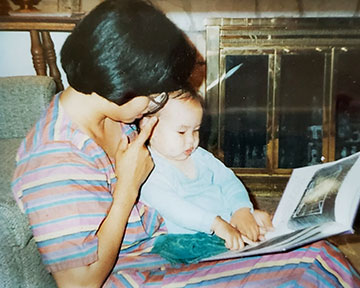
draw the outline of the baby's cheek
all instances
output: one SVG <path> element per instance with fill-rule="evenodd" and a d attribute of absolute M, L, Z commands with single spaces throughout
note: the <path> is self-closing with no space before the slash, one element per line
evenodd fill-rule
<path fill-rule="evenodd" d="M 152 147 L 156 148 L 159 152 L 163 152 L 164 153 L 171 149 L 171 142 L 169 142 L 169 137 L 165 135 L 160 133 L 156 133 L 156 134 L 152 136 L 152 140 L 151 143 Z"/>
<path fill-rule="evenodd" d="M 159 143 L 161 143 L 161 141 L 159 141 L 159 138 L 156 133 L 153 133 L 150 139 L 150 145 L 151 147 L 157 149 L 155 150 L 159 150 L 162 147 L 159 147 Z"/>
<path fill-rule="evenodd" d="M 196 146 L 193 148 L 197 148 L 199 144 L 199 137 L 198 135 L 195 139 L 194 143 L 195 142 L 194 144 Z"/>

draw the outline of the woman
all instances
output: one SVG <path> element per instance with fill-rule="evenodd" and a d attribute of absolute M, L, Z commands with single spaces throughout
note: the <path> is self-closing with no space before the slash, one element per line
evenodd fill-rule
<path fill-rule="evenodd" d="M 153 168 L 152 160 L 144 145 L 156 121 L 155 116 L 137 136 L 134 127 L 128 124 L 161 107 L 165 100 L 163 92 L 171 92 L 188 85 L 187 81 L 195 63 L 196 52 L 179 29 L 159 11 L 146 2 L 134 0 L 124 1 L 110 1 L 102 3 L 82 20 L 65 42 L 61 52 L 61 61 L 71 86 L 55 97 L 46 113 L 39 121 L 23 143 L 18 154 L 19 159 L 14 180 L 14 194 L 27 215 L 45 264 L 53 274 L 59 286 L 100 286 L 105 282 L 114 266 L 122 241 L 124 246 L 133 240 L 131 234 L 140 231 L 129 228 L 128 235 L 123 237 L 130 213 L 131 220 L 140 217 L 158 217 L 153 210 L 149 211 L 140 204 L 133 209 L 140 186 Z"/>
<path fill-rule="evenodd" d="M 260 272 L 265 267 L 271 265 L 276 273 L 268 274 L 273 284 L 312 279 L 312 270 L 335 287 L 339 283 L 338 276 L 349 284 L 357 279 L 342 256 L 326 243 L 320 242 L 313 246 L 291 253 L 173 267 L 159 256 L 149 254 L 156 236 L 166 231 L 161 217 L 152 209 L 137 201 L 139 188 L 154 167 L 145 144 L 157 120 L 155 116 L 149 120 L 139 134 L 131 124 L 145 114 L 154 113 L 166 102 L 168 93 L 190 86 L 188 80 L 195 62 L 196 52 L 179 29 L 160 12 L 146 2 L 139 0 L 106 0 L 86 16 L 64 43 L 61 53 L 62 64 L 71 86 L 55 97 L 45 113 L 28 135 L 19 149 L 13 184 L 13 191 L 18 203 L 28 217 L 36 241 L 44 263 L 55 279 L 59 287 L 113 287 L 153 285 L 162 287 L 175 282 L 177 286 L 188 283 L 207 286 L 225 283 L 238 287 L 243 283 L 261 283 L 251 274 Z M 317 259 L 323 259 L 329 270 L 325 270 Z M 270 283 L 266 277 L 260 276 L 266 284 Z"/>

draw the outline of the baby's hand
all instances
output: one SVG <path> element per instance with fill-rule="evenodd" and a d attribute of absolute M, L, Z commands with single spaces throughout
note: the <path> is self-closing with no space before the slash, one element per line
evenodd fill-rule
<path fill-rule="evenodd" d="M 225 247 L 231 250 L 238 250 L 244 248 L 245 245 L 243 240 L 242 239 L 240 232 L 230 224 L 224 220 L 219 216 L 217 216 L 214 221 L 212 227 L 212 229 L 216 235 L 224 240 L 225 240 Z"/>
<path fill-rule="evenodd" d="M 271 231 L 274 229 L 272 224 L 272 220 L 270 215 L 266 212 L 261 210 L 254 210 L 253 215 L 257 224 L 258 224 L 260 230 L 260 234 L 259 238 L 260 240 L 264 240 L 265 239 L 264 234 L 265 236 L 266 232 Z"/>
<path fill-rule="evenodd" d="M 245 208 L 241 208 L 234 212 L 232 216 L 230 221 L 231 225 L 232 225 L 239 230 L 242 235 L 246 236 L 249 240 L 254 241 L 258 241 L 259 239 L 260 232 L 258 224 L 256 220 L 248 207 L 243 207 Z"/>

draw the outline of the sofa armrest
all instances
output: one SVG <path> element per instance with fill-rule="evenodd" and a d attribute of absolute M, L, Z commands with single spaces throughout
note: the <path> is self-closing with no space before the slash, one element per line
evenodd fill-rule
<path fill-rule="evenodd" d="M 11 77 L 0 77 L 0 138 L 25 137 L 28 131 L 40 116 L 45 107 L 46 107 L 54 95 L 56 87 L 54 80 L 50 77 L 46 76 L 13 76 Z"/>

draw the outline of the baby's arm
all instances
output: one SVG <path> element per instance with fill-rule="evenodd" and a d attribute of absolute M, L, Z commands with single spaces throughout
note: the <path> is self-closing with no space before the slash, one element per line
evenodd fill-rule
<path fill-rule="evenodd" d="M 244 207 L 237 210 L 233 213 L 231 218 L 230 223 L 239 230 L 241 234 L 245 236 L 252 241 L 256 241 L 259 240 L 260 232 L 259 227 L 257 223 L 255 218 L 248 207 Z"/>
<path fill-rule="evenodd" d="M 204 160 L 203 160 L 206 164 L 207 168 L 212 170 L 214 176 L 213 179 L 213 184 L 220 186 L 222 191 L 223 196 L 228 207 L 229 213 L 234 213 L 238 209 L 242 207 L 247 207 L 253 210 L 253 206 L 250 200 L 247 190 L 243 184 L 230 168 L 226 167 L 222 162 L 209 152 L 201 148 L 198 148 Z"/>
<path fill-rule="evenodd" d="M 230 224 L 217 215 L 207 211 L 200 207 L 184 199 L 175 193 L 175 189 L 165 177 L 158 177 L 156 174 L 151 176 L 142 188 L 140 200 L 152 207 L 158 210 L 160 214 L 164 217 L 165 221 L 170 221 L 178 225 L 187 229 L 209 233 L 213 231 L 216 235 L 225 240 L 225 245 L 228 249 L 235 250 L 243 248 L 244 244 L 239 231 Z"/>
<path fill-rule="evenodd" d="M 260 232 L 260 236 L 259 238 L 260 240 L 264 240 L 265 239 L 264 236 L 267 232 L 275 230 L 272 224 L 272 216 L 265 211 L 255 209 L 253 213 L 253 215 L 259 227 Z"/>
<path fill-rule="evenodd" d="M 231 216 L 230 223 L 240 231 L 245 236 L 252 241 L 257 241 L 259 237 L 259 228 L 253 215 L 252 212 L 253 207 L 245 187 L 233 172 L 232 170 L 227 167 L 210 153 L 201 149 L 200 153 L 202 153 L 204 158 L 208 164 L 209 169 L 213 171 L 214 176 L 213 180 L 215 184 L 220 186 L 229 212 L 229 216 Z"/>
<path fill-rule="evenodd" d="M 239 231 L 230 224 L 224 220 L 219 216 L 217 216 L 214 220 L 212 227 L 212 229 L 216 235 L 224 240 L 225 240 L 225 246 L 229 249 L 234 250 L 238 250 L 243 248 L 244 246 L 244 242 Z"/>
<path fill-rule="evenodd" d="M 214 220 L 217 215 L 202 208 L 190 202 L 179 196 L 176 192 L 176 188 L 169 177 L 164 177 L 162 173 L 157 173 L 157 171 L 153 171 L 153 172 L 143 186 L 140 193 L 140 200 L 159 211 L 159 212 L 164 219 L 184 228 L 191 230 L 209 233 L 211 232 L 211 228 Z"/>
<path fill-rule="evenodd" d="M 264 240 L 264 236 L 267 232 L 272 230 L 273 226 L 271 220 L 271 216 L 267 212 L 260 210 L 255 210 L 252 214 L 248 208 L 240 208 L 233 214 L 230 223 L 240 231 L 245 236 L 252 241 Z"/>

